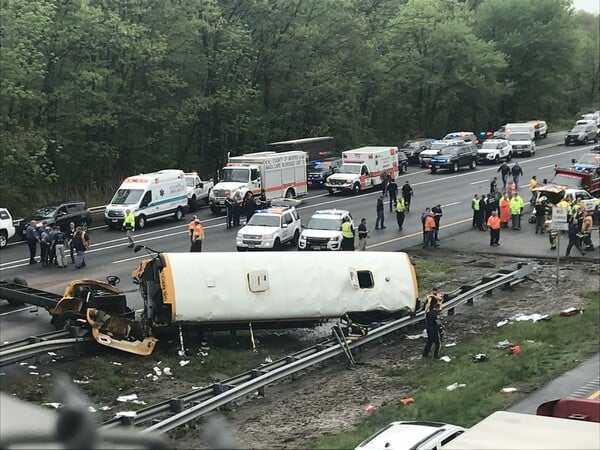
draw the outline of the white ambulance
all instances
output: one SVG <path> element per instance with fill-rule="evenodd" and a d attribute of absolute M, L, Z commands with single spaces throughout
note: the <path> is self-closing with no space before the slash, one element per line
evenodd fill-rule
<path fill-rule="evenodd" d="M 144 228 L 148 222 L 173 216 L 174 220 L 181 220 L 188 206 L 188 201 L 185 175 L 182 170 L 168 169 L 156 172 L 132 176 L 125 179 L 105 209 L 104 218 L 105 223 L 112 229 L 121 228 L 126 210 L 131 210 L 136 217 L 136 228 Z"/>
<path fill-rule="evenodd" d="M 225 206 L 225 198 L 231 198 L 236 191 L 241 192 L 243 197 L 249 190 L 256 197 L 260 196 L 262 190 L 264 189 L 267 200 L 284 197 L 293 198 L 306 195 L 307 189 L 306 155 L 304 151 L 292 151 L 283 153 L 269 152 L 260 152 L 234 157 L 229 157 L 227 165 L 223 168 L 220 174 L 220 181 L 214 187 L 209 195 L 210 208 L 213 213 L 219 213 Z"/>
<path fill-rule="evenodd" d="M 369 146 L 345 151 L 341 154 L 343 162 L 337 172 L 326 179 L 325 186 L 331 194 L 340 191 L 350 191 L 358 194 L 361 190 L 370 188 L 381 184 L 383 179 L 381 177 L 384 172 L 388 173 L 391 179 L 395 179 L 398 174 L 398 147 L 376 146 Z"/>

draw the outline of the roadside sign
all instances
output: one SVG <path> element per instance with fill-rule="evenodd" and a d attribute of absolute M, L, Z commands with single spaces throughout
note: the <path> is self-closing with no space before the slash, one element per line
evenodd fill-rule
<path fill-rule="evenodd" d="M 552 208 L 552 221 L 553 223 L 558 222 L 562 222 L 566 224 L 567 222 L 567 217 L 568 213 L 567 208 L 561 207 L 556 207 Z"/>

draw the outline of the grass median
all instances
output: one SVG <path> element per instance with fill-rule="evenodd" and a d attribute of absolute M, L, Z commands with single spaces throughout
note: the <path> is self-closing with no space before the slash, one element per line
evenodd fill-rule
<path fill-rule="evenodd" d="M 549 321 L 529 322 L 514 322 L 488 332 L 462 344 L 444 350 L 452 359 L 450 363 L 436 360 L 423 360 L 416 370 L 402 370 L 388 371 L 387 375 L 396 378 L 398 384 L 418 387 L 410 395 L 415 401 L 404 406 L 399 399 L 389 399 L 388 403 L 367 416 L 355 429 L 343 431 L 335 435 L 325 435 L 315 442 L 314 448 L 339 449 L 353 448 L 365 438 L 392 421 L 405 420 L 419 420 L 444 422 L 469 427 L 495 411 L 504 409 L 524 396 L 535 387 L 543 384 L 576 365 L 591 354 L 598 351 L 598 334 L 600 322 L 600 292 L 582 294 L 586 305 L 584 313 L 566 317 L 553 315 Z M 509 355 L 506 349 L 494 349 L 494 345 L 505 340 L 520 346 L 522 351 Z M 487 357 L 487 361 L 474 363 L 472 356 L 483 352 Z M 509 394 L 500 392 L 504 387 L 516 387 L 517 392 Z M 467 385 L 450 391 L 446 387 L 455 383 Z"/>

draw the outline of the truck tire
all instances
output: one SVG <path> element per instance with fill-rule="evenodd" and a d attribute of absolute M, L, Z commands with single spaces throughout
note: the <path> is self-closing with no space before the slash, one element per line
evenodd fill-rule
<path fill-rule="evenodd" d="M 355 183 L 352 190 L 353 194 L 355 194 L 356 195 L 360 193 L 361 189 L 361 187 L 359 183 Z"/>
<path fill-rule="evenodd" d="M 334 195 L 334 190 L 332 189 L 328 189 L 329 196 L 330 195 Z"/>
<path fill-rule="evenodd" d="M 138 229 L 142 229 L 145 228 L 146 224 L 146 219 L 144 215 L 140 215 L 137 220 L 137 227 Z"/>
<path fill-rule="evenodd" d="M 495 155 L 494 160 L 494 164 L 498 164 L 500 161 L 499 155 Z"/>
<path fill-rule="evenodd" d="M 248 248 L 244 247 L 237 246 L 237 251 L 240 252 L 244 252 L 248 250 L 246 249 Z"/>
<path fill-rule="evenodd" d="M 1 230 L 0 233 L 0 248 L 4 248 L 7 246 L 8 240 L 8 234 L 6 230 Z"/>
<path fill-rule="evenodd" d="M 184 215 L 184 214 L 181 208 L 179 207 L 178 207 L 174 215 L 174 220 L 176 221 L 180 221 L 183 219 Z"/>
<path fill-rule="evenodd" d="M 298 243 L 300 235 L 300 231 L 296 230 L 293 237 L 290 242 L 290 244 L 292 247 L 296 247 Z"/>
<path fill-rule="evenodd" d="M 507 162 L 510 162 L 512 159 L 512 152 L 509 152 L 507 158 Z"/>
<path fill-rule="evenodd" d="M 281 247 L 281 242 L 279 238 L 276 238 L 273 245 L 273 249 L 277 251 L 280 251 L 282 246 Z"/>
<path fill-rule="evenodd" d="M 213 214 L 217 214 L 221 212 L 222 209 L 219 207 L 213 206 L 215 205 L 210 205 L 210 209 Z"/>
<path fill-rule="evenodd" d="M 209 198 L 212 191 L 212 189 L 208 191 L 207 196 L 204 198 L 204 202 L 207 207 L 209 204 Z"/>
<path fill-rule="evenodd" d="M 471 170 L 475 170 L 477 166 L 477 162 L 476 159 L 473 159 L 471 162 L 470 166 L 469 166 Z"/>
<path fill-rule="evenodd" d="M 459 172 L 460 168 L 460 166 L 458 162 L 454 163 L 452 171 L 455 173 Z"/>
<path fill-rule="evenodd" d="M 285 198 L 295 198 L 295 190 L 291 188 L 287 190 L 285 194 Z"/>

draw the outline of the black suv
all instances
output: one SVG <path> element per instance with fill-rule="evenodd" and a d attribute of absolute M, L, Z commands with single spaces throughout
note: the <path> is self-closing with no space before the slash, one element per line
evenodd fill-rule
<path fill-rule="evenodd" d="M 40 208 L 30 216 L 23 219 L 19 224 L 18 234 L 22 239 L 26 239 L 25 230 L 31 220 L 35 220 L 40 223 L 44 222 L 49 226 L 59 225 L 62 231 L 68 231 L 70 221 L 73 222 L 78 226 L 88 227 L 92 221 L 91 213 L 84 202 L 65 202 L 60 204 L 47 206 Z"/>
<path fill-rule="evenodd" d="M 450 146 L 441 150 L 441 154 L 435 156 L 430 160 L 431 173 L 435 174 L 438 169 L 447 169 L 453 172 L 458 172 L 461 167 L 468 167 L 471 169 L 475 169 L 477 165 L 477 146 L 471 142 L 464 146 Z"/>
<path fill-rule="evenodd" d="M 330 158 L 326 158 L 322 160 L 314 161 L 309 164 L 307 168 L 308 186 L 311 187 L 322 187 L 327 177 L 337 172 L 337 171 L 342 164 L 342 158 L 332 157 Z"/>
<path fill-rule="evenodd" d="M 409 163 L 419 163 L 419 154 L 424 150 L 431 148 L 431 145 L 434 140 L 429 138 L 416 138 L 418 139 L 409 140 L 405 142 L 402 146 L 400 150 L 407 156 Z"/>

